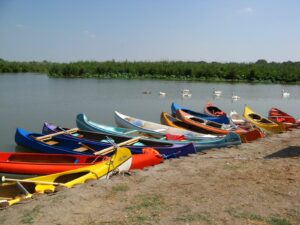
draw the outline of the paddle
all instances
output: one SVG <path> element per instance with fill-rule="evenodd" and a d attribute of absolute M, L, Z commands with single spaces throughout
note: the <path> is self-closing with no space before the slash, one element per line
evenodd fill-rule
<path fill-rule="evenodd" d="M 92 153 L 95 155 L 102 155 L 107 154 L 115 150 L 115 149 L 124 145 L 130 145 L 140 140 L 142 138 L 140 137 L 136 137 L 134 138 L 133 138 L 129 140 L 119 143 L 115 145 L 101 150 L 97 152 Z"/>
<path fill-rule="evenodd" d="M 78 128 L 73 128 L 71 129 L 62 131 L 51 134 L 46 135 L 37 137 L 35 139 L 39 141 L 42 141 L 46 139 L 49 139 L 53 137 L 61 134 L 72 133 L 73 133 L 79 130 Z"/>
<path fill-rule="evenodd" d="M 17 179 L 11 178 L 7 178 L 4 176 L 1 177 L 1 182 L 10 181 L 24 183 L 33 183 L 38 184 L 49 185 L 64 186 L 66 186 L 62 183 L 50 182 L 43 181 L 27 180 Z"/>
<path fill-rule="evenodd" d="M 98 152 L 96 150 L 85 144 L 81 142 L 78 143 L 78 144 L 84 147 L 85 147 L 90 150 L 94 152 Z"/>

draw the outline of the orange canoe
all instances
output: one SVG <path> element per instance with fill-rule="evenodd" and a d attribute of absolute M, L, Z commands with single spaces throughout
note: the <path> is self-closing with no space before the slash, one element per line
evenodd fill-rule
<path fill-rule="evenodd" d="M 245 130 L 240 128 L 208 121 L 198 118 L 186 113 L 181 110 L 177 110 L 176 114 L 177 118 L 173 117 L 164 111 L 161 115 L 161 122 L 171 126 L 183 129 L 188 129 L 197 132 L 212 134 L 226 135 L 231 132 L 237 133 L 241 138 L 242 142 L 247 142 L 255 140 L 264 137 L 264 135 L 259 129 L 255 128 L 251 130 Z"/>

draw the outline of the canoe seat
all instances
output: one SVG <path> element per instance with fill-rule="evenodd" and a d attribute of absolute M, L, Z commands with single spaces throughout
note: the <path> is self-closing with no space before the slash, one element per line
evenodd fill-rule
<path fill-rule="evenodd" d="M 144 125 L 143 121 L 137 119 L 131 122 L 131 123 L 136 126 L 141 127 Z"/>
<path fill-rule="evenodd" d="M 80 147 L 75 149 L 72 149 L 77 152 L 83 152 L 89 150 L 89 149 L 83 146 L 84 147 Z"/>
<path fill-rule="evenodd" d="M 168 130 L 166 128 L 162 128 L 160 129 L 156 129 L 153 131 L 158 132 L 162 132 Z"/>
<path fill-rule="evenodd" d="M 51 140 L 49 141 L 45 141 L 44 143 L 48 145 L 54 145 L 59 143 L 59 142 Z"/>

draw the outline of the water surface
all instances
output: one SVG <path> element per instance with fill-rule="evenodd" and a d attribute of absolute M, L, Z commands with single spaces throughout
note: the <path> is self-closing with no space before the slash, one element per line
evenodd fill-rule
<path fill-rule="evenodd" d="M 75 118 L 78 113 L 86 113 L 90 119 L 104 124 L 115 125 L 113 115 L 114 110 L 139 118 L 159 122 L 161 111 L 170 111 L 170 106 L 173 101 L 194 110 L 202 111 L 204 104 L 209 101 L 214 103 L 227 112 L 235 110 L 242 114 L 244 105 L 247 104 L 258 113 L 265 115 L 271 107 L 278 107 L 296 117 L 300 117 L 300 86 L 294 85 L 244 84 L 213 83 L 151 80 L 113 80 L 49 78 L 44 74 L 37 74 L 28 73 L 24 74 L 0 74 L 0 116 L 1 120 L 0 135 L 0 151 L 15 151 L 14 133 L 16 128 L 21 127 L 32 132 L 41 132 L 43 121 L 52 122 L 65 127 L 76 127 Z M 192 98 L 182 98 L 180 93 L 182 89 L 189 89 L 192 94 Z M 213 96 L 213 88 L 223 91 L 221 97 L 216 99 Z M 291 93 L 290 97 L 286 99 L 282 98 L 281 91 L 283 89 Z M 240 97 L 239 101 L 232 101 L 232 93 Z M 166 97 L 159 97 L 160 91 L 166 92 Z M 149 95 L 142 94 L 144 90 L 151 91 Z"/>

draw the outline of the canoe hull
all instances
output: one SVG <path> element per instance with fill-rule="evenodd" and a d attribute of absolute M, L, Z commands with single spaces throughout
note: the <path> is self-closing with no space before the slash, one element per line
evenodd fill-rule
<path fill-rule="evenodd" d="M 272 121 L 280 124 L 284 124 L 287 128 L 295 128 L 299 126 L 300 126 L 300 123 L 297 123 L 296 119 L 288 114 L 276 108 L 271 108 L 268 113 L 268 119 Z"/>
<path fill-rule="evenodd" d="M 213 136 L 213 138 L 200 139 L 200 141 L 198 138 L 192 139 L 192 137 L 190 137 L 186 140 L 177 141 L 173 141 L 159 140 L 159 141 L 167 143 L 185 144 L 191 142 L 193 143 L 195 148 L 196 148 L 197 152 L 207 149 L 219 147 L 225 147 L 229 145 L 239 145 L 241 142 L 239 136 L 234 136 L 236 137 L 229 139 L 224 136 L 216 137 L 218 136 Z M 81 129 L 88 130 L 96 132 L 106 132 L 106 129 L 103 129 L 103 126 L 94 122 L 88 121 L 85 116 L 79 116 L 81 117 L 77 117 L 77 126 Z M 110 127 L 107 131 L 108 135 L 112 133 L 112 131 L 117 132 L 113 134 L 115 134 L 122 135 L 128 137 L 135 137 L 133 136 L 129 136 L 129 134 L 124 134 L 124 132 L 120 132 L 120 130 L 119 129 L 118 133 L 114 127 Z M 157 139 L 149 138 L 145 138 L 148 140 L 155 140 Z M 135 135 L 135 132 L 130 133 Z M 127 130 L 128 133 L 128 129 L 124 129 Z M 98 129 L 99 126 L 99 131 Z"/>
<path fill-rule="evenodd" d="M 91 155 L 95 152 L 89 150 L 82 152 L 73 151 L 83 146 L 81 144 L 87 145 L 94 150 L 99 151 L 103 149 L 111 146 L 111 144 L 105 143 L 99 141 L 94 141 L 85 139 L 81 139 L 76 137 L 60 136 L 56 136 L 51 139 L 59 143 L 58 145 L 49 145 L 43 142 L 35 140 L 34 137 L 41 136 L 43 135 L 35 133 L 30 133 L 17 127 L 15 136 L 15 140 L 18 145 L 33 149 L 37 151 L 46 153 L 63 154 L 70 154 Z M 186 155 L 196 153 L 196 150 L 191 142 L 190 144 L 180 145 L 175 144 L 173 145 L 161 145 L 164 147 L 158 146 L 123 146 L 129 148 L 133 154 L 143 154 L 143 148 L 149 147 L 154 148 L 162 155 L 175 157 L 186 156 Z"/>
<path fill-rule="evenodd" d="M 244 109 L 244 113 L 243 116 L 249 121 L 254 124 L 258 127 L 264 130 L 265 132 L 270 133 L 280 133 L 284 131 L 285 129 L 282 125 L 274 123 L 274 122 L 263 117 L 253 111 L 246 105 Z"/>
<path fill-rule="evenodd" d="M 39 175 L 44 175 L 62 172 L 70 170 L 74 170 L 88 166 L 94 165 L 105 160 L 109 160 L 109 157 L 101 156 L 89 156 L 70 154 L 56 154 L 34 153 L 13 153 L 8 152 L 6 153 L 0 153 L 0 173 L 24 174 Z M 132 155 L 132 162 L 130 170 L 135 169 L 143 169 L 146 167 L 153 166 L 163 162 L 163 158 L 159 154 L 158 152 L 151 148 L 143 150 L 143 154 Z"/>
<path fill-rule="evenodd" d="M 111 160 L 109 159 L 97 164 L 81 168 L 60 173 L 26 179 L 25 179 L 28 183 L 21 182 L 28 192 L 25 194 L 20 191 L 15 182 L 5 182 L 0 185 L 0 199 L 8 199 L 6 200 L 1 200 L 1 206 L 12 205 L 17 203 L 25 199 L 31 198 L 34 193 L 38 193 L 53 192 L 59 186 L 51 184 L 42 184 L 39 182 L 54 182 L 58 183 L 62 185 L 66 188 L 70 188 L 75 185 L 85 183 L 87 180 L 106 179 L 115 171 L 128 171 L 130 167 L 132 160 L 130 150 L 126 148 L 119 148 L 113 156 Z"/>
<path fill-rule="evenodd" d="M 181 110 L 189 114 L 199 118 L 218 123 L 223 124 L 230 124 L 230 121 L 226 115 L 216 116 L 215 115 L 211 116 L 208 115 L 203 113 L 193 111 L 189 109 L 182 107 L 179 105 L 173 102 L 171 106 L 171 111 L 173 116 L 177 115 L 176 114 L 176 111 L 180 109 Z"/>
<path fill-rule="evenodd" d="M 186 113 L 181 110 L 177 110 L 177 117 L 179 118 L 185 123 L 191 126 L 196 127 L 196 129 L 202 129 L 209 133 L 226 135 L 231 132 L 235 133 L 240 136 L 242 142 L 245 143 L 253 141 L 259 138 L 264 138 L 264 134 L 259 130 L 260 129 L 254 128 L 250 130 L 244 130 L 239 128 L 226 130 L 227 129 L 221 129 L 223 125 L 218 124 L 214 123 L 210 123 L 210 124 L 214 125 L 212 126 L 208 126 L 209 123 L 204 124 L 201 123 L 190 119 L 190 115 Z M 221 127 L 221 128 L 213 127 L 214 126 L 218 126 Z M 167 119 L 167 117 L 164 118 Z"/>

